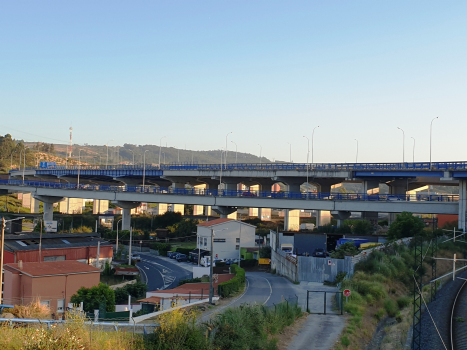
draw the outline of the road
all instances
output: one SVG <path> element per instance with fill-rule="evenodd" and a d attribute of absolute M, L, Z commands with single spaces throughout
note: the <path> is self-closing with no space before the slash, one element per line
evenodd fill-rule
<path fill-rule="evenodd" d="M 159 289 L 170 289 L 178 286 L 178 282 L 182 279 L 192 278 L 192 273 L 180 266 L 183 264 L 188 264 L 185 262 L 179 263 L 174 260 L 169 260 L 143 253 L 141 255 L 142 260 L 135 265 L 141 270 L 142 281 L 147 283 L 148 287 L 148 291 L 155 291 Z"/>

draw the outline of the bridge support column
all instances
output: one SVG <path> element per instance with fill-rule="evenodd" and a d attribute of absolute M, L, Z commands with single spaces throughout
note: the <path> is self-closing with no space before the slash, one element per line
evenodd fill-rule
<path fill-rule="evenodd" d="M 40 201 L 43 202 L 43 220 L 46 221 L 52 221 L 53 219 L 53 206 L 54 204 L 63 200 L 63 197 L 50 196 L 46 196 L 36 195 L 35 198 Z"/>
<path fill-rule="evenodd" d="M 166 203 L 158 203 L 156 209 L 156 215 L 162 215 L 166 213 L 167 211 L 168 204 Z"/>
<path fill-rule="evenodd" d="M 84 205 L 84 199 L 80 198 L 64 198 L 64 200 L 59 203 L 59 209 L 60 213 L 67 214 L 80 214 L 82 213 L 82 209 Z"/>
<path fill-rule="evenodd" d="M 348 219 L 350 217 L 351 213 L 352 212 L 346 211 L 331 211 L 331 215 L 336 219 L 337 219 L 337 226 L 340 227 L 343 225 L 344 220 Z"/>
<path fill-rule="evenodd" d="M 236 214 L 237 208 L 233 207 L 223 206 L 212 206 L 212 210 L 213 210 L 219 214 L 221 218 L 231 218 L 236 219 L 237 213 Z"/>
<path fill-rule="evenodd" d="M 183 216 L 184 214 L 185 205 L 183 204 L 172 204 L 172 211 L 174 212 L 178 212 L 182 214 Z"/>
<path fill-rule="evenodd" d="M 237 191 L 238 185 L 238 183 L 236 182 L 229 182 L 223 181 L 223 189 L 226 190 Z"/>
<path fill-rule="evenodd" d="M 465 233 L 467 230 L 466 211 L 467 213 L 467 180 L 459 180 L 459 203 L 458 224 L 458 228 L 464 230 Z"/>
<path fill-rule="evenodd" d="M 98 200 L 94 199 L 93 204 L 93 214 L 101 214 L 108 210 L 109 206 L 109 201 L 107 200 Z"/>
<path fill-rule="evenodd" d="M 121 208 L 122 208 L 122 230 L 130 230 L 131 224 L 131 210 L 141 205 L 141 202 L 135 202 L 117 201 L 117 205 Z"/>
<path fill-rule="evenodd" d="M 408 182 L 406 181 L 398 181 L 396 180 L 389 184 L 388 183 L 389 189 L 389 193 L 395 195 L 405 195 L 408 188 Z M 389 219 L 388 221 L 389 225 L 396 219 L 397 213 L 389 213 Z"/>
<path fill-rule="evenodd" d="M 199 205 L 194 205 L 193 208 L 193 215 L 203 215 L 204 207 L 205 206 Z"/>
<path fill-rule="evenodd" d="M 285 210 L 284 223 L 284 230 L 287 231 L 297 231 L 299 230 L 300 220 L 300 210 L 293 210 L 287 209 Z"/>
<path fill-rule="evenodd" d="M 327 225 L 331 223 L 331 213 L 330 211 L 318 210 L 317 209 L 316 224 L 317 227 Z"/>
<path fill-rule="evenodd" d="M 379 181 L 371 180 L 366 180 L 362 182 L 363 188 L 363 193 L 366 194 L 370 194 L 379 193 Z"/>

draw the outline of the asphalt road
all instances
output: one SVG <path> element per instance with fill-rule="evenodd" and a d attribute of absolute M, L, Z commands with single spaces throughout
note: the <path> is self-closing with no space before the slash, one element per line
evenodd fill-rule
<path fill-rule="evenodd" d="M 135 265 L 141 270 L 142 281 L 147 283 L 148 287 L 148 291 L 154 291 L 162 289 L 170 289 L 178 286 L 179 280 L 183 279 L 192 278 L 192 273 L 191 273 L 178 265 L 187 263 L 182 262 L 182 263 L 168 261 L 148 254 L 143 253 L 141 256 L 142 260 Z"/>

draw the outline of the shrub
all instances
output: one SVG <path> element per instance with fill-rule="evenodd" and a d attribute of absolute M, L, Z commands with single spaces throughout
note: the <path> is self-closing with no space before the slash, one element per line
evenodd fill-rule
<path fill-rule="evenodd" d="M 411 299 L 410 297 L 402 297 L 397 299 L 397 303 L 399 308 L 402 309 L 410 305 L 412 300 Z"/>
<path fill-rule="evenodd" d="M 41 304 L 39 299 L 35 299 L 30 303 L 26 305 L 16 305 L 12 308 L 3 310 L 6 312 L 13 314 L 17 318 L 43 319 L 50 319 L 51 313 L 49 307 L 45 305 Z"/>
<path fill-rule="evenodd" d="M 353 256 L 359 254 L 359 251 L 355 246 L 353 242 L 348 242 L 341 244 L 336 250 L 331 253 L 331 258 L 342 259 L 346 256 Z"/>
<path fill-rule="evenodd" d="M 382 319 L 385 314 L 385 309 L 381 308 L 375 313 L 374 317 L 375 315 L 375 317 L 378 321 Z"/>
<path fill-rule="evenodd" d="M 347 336 L 343 336 L 341 339 L 342 344 L 347 347 L 348 346 L 350 345 L 350 341 Z"/>
<path fill-rule="evenodd" d="M 389 317 L 395 317 L 397 312 L 397 308 L 396 303 L 393 299 L 387 298 L 384 303 L 384 307 Z"/>
<path fill-rule="evenodd" d="M 151 248 L 158 251 L 160 256 L 167 256 L 167 252 L 171 250 L 171 245 L 167 243 L 153 243 L 152 245 L 151 243 Z"/>
<path fill-rule="evenodd" d="M 245 282 L 245 273 L 244 269 L 240 268 L 234 263 L 231 267 L 231 272 L 237 274 L 230 281 L 223 282 L 218 285 L 218 294 L 223 297 L 227 297 L 236 292 L 240 290 L 243 286 Z"/>
<path fill-rule="evenodd" d="M 202 278 L 194 278 L 190 279 L 186 279 L 180 280 L 178 285 L 180 286 L 181 285 L 188 283 L 197 283 L 202 282 Z"/>

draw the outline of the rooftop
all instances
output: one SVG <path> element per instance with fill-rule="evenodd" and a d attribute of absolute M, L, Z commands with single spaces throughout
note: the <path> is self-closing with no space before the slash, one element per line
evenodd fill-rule
<path fill-rule="evenodd" d="M 42 234 L 42 249 L 80 247 L 97 246 L 98 242 L 100 241 L 101 246 L 110 245 L 110 243 L 99 238 L 98 234 Z M 21 234 L 5 235 L 5 250 L 10 251 L 39 250 L 40 235 L 37 233 L 29 233 L 27 234 Z"/>
<path fill-rule="evenodd" d="M 22 263 L 22 267 L 20 268 L 18 263 L 13 263 L 5 264 L 5 267 L 7 270 L 20 272 L 33 277 L 74 274 L 91 273 L 100 273 L 100 269 L 97 268 L 78 261 L 70 260 L 65 261 L 37 262 L 26 262 Z"/>
<path fill-rule="evenodd" d="M 222 224 L 228 222 L 232 221 L 237 222 L 244 225 L 250 226 L 256 228 L 256 226 L 246 223 L 245 222 L 227 218 L 219 218 L 213 220 L 204 222 L 197 225 L 197 226 L 208 227 L 209 227 Z"/>

